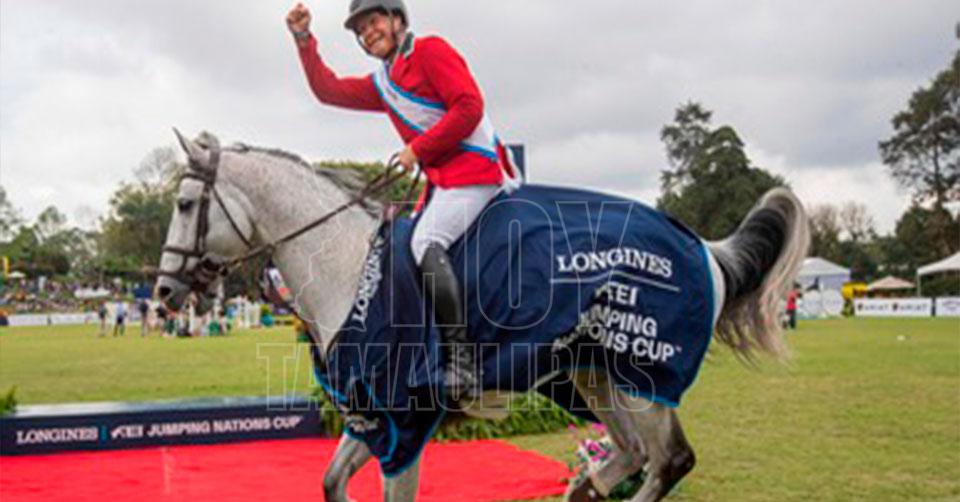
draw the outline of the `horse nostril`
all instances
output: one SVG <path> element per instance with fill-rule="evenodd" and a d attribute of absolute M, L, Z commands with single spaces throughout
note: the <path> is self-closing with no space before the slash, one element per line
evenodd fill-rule
<path fill-rule="evenodd" d="M 159 286 L 157 290 L 158 296 L 162 299 L 168 298 L 173 292 L 171 287 L 167 286 Z"/>

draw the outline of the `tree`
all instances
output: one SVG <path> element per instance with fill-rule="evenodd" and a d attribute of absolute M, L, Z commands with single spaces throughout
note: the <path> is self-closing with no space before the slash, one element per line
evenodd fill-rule
<path fill-rule="evenodd" d="M 63 231 L 67 223 L 66 216 L 62 213 L 54 206 L 47 206 L 38 216 L 35 224 L 34 229 L 38 237 L 41 241 L 45 241 Z"/>
<path fill-rule="evenodd" d="M 873 218 L 869 213 L 868 208 L 864 204 L 851 201 L 845 204 L 839 211 L 839 220 L 840 226 L 850 240 L 855 243 L 861 243 L 871 241 L 876 237 L 875 225 Z"/>
<path fill-rule="evenodd" d="M 10 242 L 0 247 L 0 253 L 10 257 L 12 268 L 25 273 L 30 277 L 34 277 L 42 275 L 46 276 L 65 275 L 70 272 L 70 259 L 66 252 L 58 248 L 54 243 L 44 242 L 39 236 L 36 230 L 36 225 L 19 227 L 17 234 Z"/>
<path fill-rule="evenodd" d="M 836 262 L 843 262 L 840 248 L 841 236 L 841 229 L 839 212 L 835 206 L 828 204 L 822 204 L 810 208 L 808 212 L 811 234 L 811 245 L 809 255 L 819 257 Z"/>
<path fill-rule="evenodd" d="M 957 50 L 948 68 L 937 75 L 928 87 L 921 87 L 911 95 L 907 109 L 899 112 L 892 119 L 894 135 L 879 144 L 883 161 L 896 181 L 902 186 L 913 191 L 915 201 L 922 202 L 933 200 L 936 207 L 941 209 L 947 200 L 960 200 L 960 50 Z"/>
<path fill-rule="evenodd" d="M 898 241 L 906 252 L 907 261 L 906 268 L 911 274 L 920 266 L 934 262 L 956 253 L 960 246 L 960 221 L 956 220 L 946 209 L 927 209 L 918 204 L 914 204 L 911 208 L 906 211 L 897 222 L 895 234 Z M 940 230 L 946 229 L 945 233 Z"/>
<path fill-rule="evenodd" d="M 840 208 L 830 204 L 822 204 L 809 208 L 808 212 L 811 234 L 810 256 L 817 256 L 850 268 L 852 278 L 856 280 L 869 281 L 877 278 L 884 256 L 884 249 L 878 241 L 873 220 L 865 205 L 853 202 L 847 202 Z"/>
<path fill-rule="evenodd" d="M 172 214 L 174 195 L 172 191 L 160 191 L 135 185 L 124 184 L 113 196 L 110 201 L 111 212 L 102 222 L 100 245 L 104 265 L 109 273 L 138 273 L 144 266 L 157 266 Z"/>
<path fill-rule="evenodd" d="M 184 170 L 184 166 L 177 164 L 174 150 L 168 146 L 150 150 L 134 171 L 137 179 L 137 183 L 123 183 L 110 199 L 110 213 L 101 222 L 101 233 L 98 245 L 100 252 L 100 265 L 108 274 L 137 274 L 146 267 L 155 267 L 159 262 L 168 227 L 171 219 L 178 175 Z"/>
<path fill-rule="evenodd" d="M 174 149 L 168 146 L 154 148 L 145 156 L 134 172 L 137 179 L 144 190 L 168 191 L 173 189 L 176 182 L 184 167 L 176 162 L 177 157 Z"/>
<path fill-rule="evenodd" d="M 661 175 L 661 185 L 663 193 L 674 193 L 683 185 L 689 182 L 693 165 L 703 149 L 710 135 L 709 124 L 713 113 L 704 109 L 699 103 L 689 102 L 676 110 L 674 123 L 666 126 L 661 131 L 661 139 L 666 145 L 668 161 L 673 168 L 672 170 L 664 170 Z"/>
<path fill-rule="evenodd" d="M 697 103 L 690 102 L 677 110 L 674 123 L 664 127 L 661 132 L 671 168 L 662 172 L 662 191 L 657 206 L 686 224 L 702 236 L 709 239 L 722 238 L 732 233 L 761 196 L 770 189 L 786 184 L 782 179 L 752 165 L 744 150 L 744 144 L 734 129 L 727 125 L 712 129 L 709 122 L 712 114 Z"/>
<path fill-rule="evenodd" d="M 0 186 L 0 242 L 5 242 L 14 237 L 17 232 L 17 228 L 24 222 L 19 212 L 8 199 L 6 192 L 2 186 Z"/>

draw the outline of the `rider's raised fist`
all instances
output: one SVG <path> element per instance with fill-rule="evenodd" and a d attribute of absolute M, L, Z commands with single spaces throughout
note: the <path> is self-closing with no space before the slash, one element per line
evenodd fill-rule
<path fill-rule="evenodd" d="M 309 28 L 311 17 L 309 10 L 301 3 L 299 3 L 289 11 L 286 20 L 288 27 L 292 33 L 297 34 L 306 33 Z"/>

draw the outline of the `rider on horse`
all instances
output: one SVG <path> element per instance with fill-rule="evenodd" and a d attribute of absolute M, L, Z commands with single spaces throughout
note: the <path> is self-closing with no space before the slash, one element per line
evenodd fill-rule
<path fill-rule="evenodd" d="M 421 213 L 411 240 L 412 253 L 423 276 L 427 295 L 433 302 L 437 322 L 449 347 L 444 383 L 454 400 L 472 396 L 478 389 L 474 348 L 468 344 L 462 289 L 446 252 L 465 232 L 499 191 L 507 176 L 514 175 L 508 156 L 485 113 L 483 97 L 463 57 L 443 39 L 437 36 L 417 37 L 409 30 L 409 15 L 402 0 L 352 0 L 344 27 L 355 33 L 360 45 L 367 54 L 383 61 L 382 68 L 365 77 L 339 77 L 324 64 L 317 52 L 317 42 L 309 30 L 310 12 L 300 3 L 289 12 L 287 23 L 296 41 L 302 63 L 312 91 L 322 103 L 348 108 L 387 113 L 406 146 L 397 157 L 398 164 L 410 172 L 418 162 L 427 178 L 427 185 L 417 206 Z"/>

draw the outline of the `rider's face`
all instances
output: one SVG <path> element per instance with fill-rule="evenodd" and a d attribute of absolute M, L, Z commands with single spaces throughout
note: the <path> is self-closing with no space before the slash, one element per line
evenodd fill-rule
<path fill-rule="evenodd" d="M 375 11 L 363 15 L 356 21 L 355 26 L 356 33 L 363 44 L 372 55 L 383 60 L 390 56 L 396 47 L 397 42 L 393 33 L 400 33 L 402 26 L 402 22 L 399 16 L 389 16 L 379 12 Z"/>

